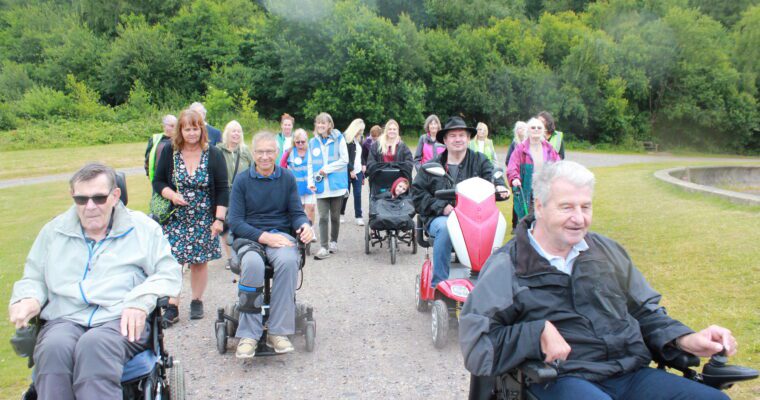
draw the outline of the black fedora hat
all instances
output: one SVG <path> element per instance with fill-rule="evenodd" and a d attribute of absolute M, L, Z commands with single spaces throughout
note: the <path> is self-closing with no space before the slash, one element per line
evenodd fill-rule
<path fill-rule="evenodd" d="M 443 128 L 436 133 L 436 141 L 440 143 L 444 143 L 443 139 L 446 133 L 450 131 L 457 130 L 464 130 L 470 133 L 470 140 L 477 134 L 477 129 L 470 127 L 468 127 L 462 118 L 457 116 L 453 116 L 448 119 L 445 124 Z"/>

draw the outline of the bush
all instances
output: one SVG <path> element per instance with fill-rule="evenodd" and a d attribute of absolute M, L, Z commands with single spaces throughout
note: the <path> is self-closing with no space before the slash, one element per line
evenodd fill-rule
<path fill-rule="evenodd" d="M 4 150 L 14 150 L 37 149 L 59 147 L 74 147 L 116 143 L 131 143 L 145 141 L 153 133 L 159 130 L 158 116 L 152 115 L 139 120 L 135 120 L 122 123 L 94 120 L 79 120 L 75 121 L 55 118 L 19 126 L 17 130 L 5 131 L 0 131 L 0 147 Z"/>
<path fill-rule="evenodd" d="M 72 109 L 72 100 L 62 92 L 50 88 L 45 86 L 35 86 L 26 92 L 20 100 L 16 104 L 16 114 L 21 117 L 31 119 L 45 119 L 57 116 L 70 116 L 73 114 Z"/>
<path fill-rule="evenodd" d="M 131 89 L 126 103 L 117 108 L 117 118 L 119 122 L 124 122 L 130 120 L 139 119 L 155 113 L 155 108 L 151 103 L 151 97 L 149 93 L 142 84 L 140 80 L 136 80 Z"/>
<path fill-rule="evenodd" d="M 73 75 L 69 74 L 66 78 L 66 87 L 69 92 L 69 96 L 71 101 L 73 116 L 84 119 L 92 119 L 113 120 L 113 110 L 99 103 L 100 96 L 95 90 L 91 89 L 83 82 L 77 81 Z"/>

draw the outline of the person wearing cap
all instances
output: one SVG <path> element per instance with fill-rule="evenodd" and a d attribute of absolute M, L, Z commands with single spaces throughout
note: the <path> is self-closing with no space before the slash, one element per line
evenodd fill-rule
<path fill-rule="evenodd" d="M 448 232 L 446 224 L 447 219 L 454 207 L 451 201 L 435 198 L 435 191 L 443 189 L 450 189 L 460 182 L 476 176 L 495 183 L 498 196 L 505 199 L 510 195 L 503 178 L 493 178 L 493 165 L 486 156 L 468 148 L 469 142 L 477 133 L 476 129 L 467 126 L 461 117 L 450 117 L 443 128 L 436 133 L 436 141 L 445 145 L 446 149 L 440 154 L 431 160 L 443 166 L 454 181 L 454 185 L 445 177 L 434 176 L 426 173 L 418 173 L 412 185 L 412 193 L 415 210 L 423 220 L 426 230 L 434 240 L 433 245 L 433 259 L 434 271 L 431 286 L 435 287 L 439 282 L 448 278 L 452 245 Z"/>

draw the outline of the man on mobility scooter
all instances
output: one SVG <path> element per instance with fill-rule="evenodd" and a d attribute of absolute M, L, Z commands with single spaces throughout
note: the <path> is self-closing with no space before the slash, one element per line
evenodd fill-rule
<path fill-rule="evenodd" d="M 159 297 L 179 295 L 181 287 L 181 268 L 172 255 L 170 246 L 159 225 L 142 213 L 125 208 L 126 196 L 118 186 L 115 171 L 105 165 L 93 163 L 84 166 L 70 180 L 71 194 L 75 204 L 43 227 L 27 257 L 23 278 L 15 283 L 9 306 L 10 320 L 25 338 L 34 341 L 34 333 L 25 328 L 38 313 L 43 321 L 33 352 L 35 367 L 33 386 L 24 398 L 35 392 L 38 399 L 107 399 L 122 398 L 123 366 L 135 355 L 151 346 L 151 324 L 146 324 L 146 318 L 152 313 Z"/>
<path fill-rule="evenodd" d="M 490 257 L 478 282 L 466 302 L 461 314 L 459 336 L 466 368 L 474 375 L 473 382 L 492 386 L 496 380 L 480 377 L 501 376 L 531 360 L 550 364 L 552 373 L 557 380 L 531 384 L 502 392 L 503 398 L 577 399 L 726 399 L 726 395 L 713 388 L 648 366 L 653 358 L 666 361 L 674 360 L 684 352 L 704 358 L 722 352 L 730 356 L 736 352 L 737 342 L 728 329 L 713 325 L 697 333 L 669 316 L 659 304 L 660 295 L 650 287 L 621 246 L 612 240 L 588 230 L 591 224 L 594 176 L 588 169 L 574 162 L 561 161 L 546 165 L 534 175 L 535 215 L 523 219 L 515 230 L 515 238 Z M 488 399 L 494 388 L 482 388 L 472 384 L 471 399 L 474 390 Z"/>
<path fill-rule="evenodd" d="M 274 283 L 272 288 L 266 345 L 279 354 L 290 352 L 294 349 L 287 336 L 295 333 L 296 308 L 295 295 L 299 266 L 299 257 L 296 240 L 306 244 L 312 240 L 313 232 L 309 221 L 302 208 L 296 181 L 291 172 L 276 165 L 277 145 L 274 135 L 267 132 L 260 132 L 253 137 L 254 165 L 247 171 L 239 175 L 233 185 L 228 218 L 231 231 L 234 237 L 233 247 L 239 259 L 240 269 L 240 279 L 238 287 L 238 309 L 240 313 L 235 337 L 240 338 L 235 357 L 242 359 L 253 358 L 264 330 L 262 312 L 264 299 L 265 263 L 272 264 L 274 271 Z M 292 237 L 286 232 L 295 232 L 299 238 Z"/>
<path fill-rule="evenodd" d="M 452 245 L 446 223 L 449 215 L 454 208 L 450 200 L 436 199 L 435 194 L 436 190 L 451 189 L 457 184 L 469 178 L 477 176 L 495 184 L 498 196 L 504 199 L 509 196 L 509 192 L 505 185 L 503 177 L 493 178 L 493 165 L 483 154 L 470 150 L 468 146 L 470 139 L 475 136 L 477 132 L 475 128 L 467 127 L 461 117 L 450 117 L 443 128 L 436 133 L 436 141 L 445 145 L 447 149 L 430 161 L 441 164 L 453 179 L 453 185 L 446 177 L 423 173 L 418 173 L 414 180 L 412 187 L 412 194 L 416 212 L 423 218 L 426 230 L 434 240 L 433 247 L 433 261 L 434 271 L 431 285 L 432 289 L 440 282 L 447 279 L 449 274 Z"/>

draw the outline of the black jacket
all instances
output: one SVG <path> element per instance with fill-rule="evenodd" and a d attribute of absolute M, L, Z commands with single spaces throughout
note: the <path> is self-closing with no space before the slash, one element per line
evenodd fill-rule
<path fill-rule="evenodd" d="M 533 220 L 530 215 L 518 224 L 515 238 L 490 257 L 463 309 L 460 320 L 459 337 L 466 368 L 475 375 L 501 375 L 527 360 L 543 360 L 546 356 L 541 352 L 540 339 L 546 319 L 553 323 L 571 348 L 568 359 L 558 365 L 559 376 L 575 376 L 596 382 L 618 374 L 632 372 L 648 365 L 654 351 L 666 360 L 672 359 L 678 351 L 670 344 L 675 338 L 694 332 L 681 323 L 669 317 L 659 303 L 661 296 L 651 288 L 620 245 L 612 240 L 594 233 L 588 233 L 585 239 L 590 249 L 580 253 L 569 276 L 552 266 L 533 249 L 526 232 Z"/>
<path fill-rule="evenodd" d="M 156 168 L 161 154 L 162 149 L 167 145 L 171 146 L 171 138 L 165 135 L 163 135 L 160 140 L 157 148 L 154 168 Z M 146 176 L 150 176 L 149 169 L 149 163 L 150 155 L 153 145 L 153 136 L 151 136 L 148 141 L 147 147 L 145 152 L 144 165 Z"/>
<path fill-rule="evenodd" d="M 446 178 L 434 176 L 421 171 L 415 177 L 411 190 L 416 212 L 422 217 L 426 224 L 435 217 L 442 215 L 443 210 L 450 201 L 435 199 L 435 191 L 443 189 L 449 189 L 453 187 Z M 476 176 L 480 177 L 488 181 L 492 181 L 493 173 L 493 163 L 483 154 L 467 149 L 467 153 L 459 168 L 455 184 Z M 430 161 L 438 163 L 447 168 L 448 150 L 446 150 Z M 505 185 L 502 177 L 494 181 L 495 185 Z"/>
<path fill-rule="evenodd" d="M 230 189 L 228 183 L 226 162 L 222 153 L 218 148 L 209 146 L 208 164 L 210 193 L 211 199 L 211 213 L 215 216 L 216 206 L 228 207 Z M 157 164 L 152 185 L 155 192 L 159 194 L 167 186 L 176 192 L 176 187 L 173 180 L 174 165 L 173 158 L 174 148 L 170 145 L 164 147 Z"/>
<path fill-rule="evenodd" d="M 413 160 L 411 151 L 403 141 L 399 141 L 396 150 L 395 162 L 388 163 L 383 161 L 383 155 L 380 151 L 378 141 L 374 141 L 369 154 L 367 164 L 367 177 L 371 180 L 374 174 L 378 171 L 385 168 L 399 168 L 407 179 L 412 180 Z"/>

